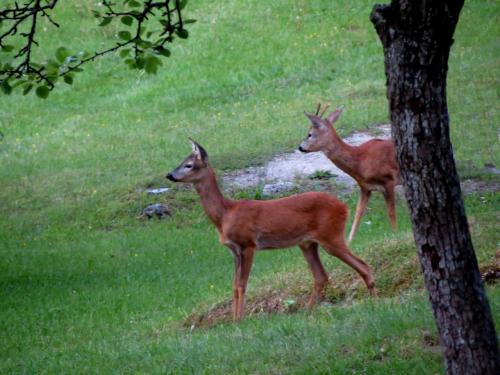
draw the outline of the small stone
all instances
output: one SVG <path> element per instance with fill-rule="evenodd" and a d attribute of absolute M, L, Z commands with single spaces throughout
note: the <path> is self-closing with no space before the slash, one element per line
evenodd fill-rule
<path fill-rule="evenodd" d="M 162 188 L 147 189 L 146 192 L 150 195 L 156 195 L 164 193 L 168 191 L 170 189 L 168 188 L 160 187 Z"/>
<path fill-rule="evenodd" d="M 166 204 L 156 203 L 158 204 L 152 204 L 143 209 L 141 217 L 143 218 L 146 217 L 150 219 L 155 216 L 159 218 L 157 219 L 162 219 L 168 217 L 166 216 L 171 216 L 171 212 L 169 208 Z"/>

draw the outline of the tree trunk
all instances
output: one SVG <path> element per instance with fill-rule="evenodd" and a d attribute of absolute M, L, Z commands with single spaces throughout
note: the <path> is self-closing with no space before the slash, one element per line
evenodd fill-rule
<path fill-rule="evenodd" d="M 500 374 L 500 357 L 495 330 L 479 271 L 470 235 L 449 135 L 449 120 L 446 97 L 446 80 L 449 53 L 463 1 L 413 0 L 393 0 L 390 5 L 375 5 L 370 17 L 383 44 L 392 130 L 396 146 L 399 165 L 412 220 L 414 235 L 427 289 L 445 354 L 447 373 L 452 374 Z"/>

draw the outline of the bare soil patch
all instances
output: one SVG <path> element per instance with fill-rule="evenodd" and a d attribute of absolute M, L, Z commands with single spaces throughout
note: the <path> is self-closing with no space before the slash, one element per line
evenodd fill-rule
<path fill-rule="evenodd" d="M 482 278 L 487 284 L 495 284 L 499 282 L 500 278 L 500 249 L 497 249 L 494 259 L 488 264 L 480 266 L 480 270 Z"/>
<path fill-rule="evenodd" d="M 297 150 L 293 151 L 295 152 L 279 154 L 275 156 L 262 166 L 251 167 L 225 174 L 222 179 L 225 186 L 229 186 L 242 189 L 280 182 L 294 183 L 297 178 L 302 179 L 307 177 L 318 171 L 327 171 L 334 175 L 337 183 L 345 185 L 351 190 L 356 186 L 356 182 L 348 175 L 337 167 L 321 152 L 309 153 L 305 154 Z M 382 124 L 373 127 L 365 131 L 356 132 L 343 140 L 352 145 L 359 145 L 373 138 L 388 139 L 391 135 L 391 131 L 390 124 Z"/>
<path fill-rule="evenodd" d="M 495 181 L 471 180 L 466 180 L 461 182 L 461 186 L 463 194 L 484 193 L 494 193 L 500 191 L 500 183 Z"/>
<path fill-rule="evenodd" d="M 412 237 L 409 233 L 407 238 L 398 240 L 386 240 L 371 247 L 364 256 L 371 261 L 371 265 L 375 272 L 379 298 L 395 297 L 408 290 L 420 290 L 424 288 L 423 279 L 420 270 L 420 265 L 413 244 Z M 247 296 L 246 307 L 246 316 L 250 316 L 274 314 L 291 314 L 301 311 L 306 311 L 306 306 L 312 290 L 312 281 L 306 266 L 293 272 L 276 274 L 273 280 L 265 280 L 265 286 L 260 288 L 259 294 L 252 294 L 252 289 Z M 361 278 L 350 268 L 339 264 L 329 272 L 329 284 L 326 289 L 323 301 L 317 305 L 321 308 L 333 308 L 349 304 L 358 299 L 371 298 Z M 208 328 L 218 324 L 232 322 L 232 299 L 227 299 L 214 305 L 199 305 L 194 312 L 186 318 L 183 324 L 187 329 Z M 480 265 L 480 271 L 485 282 L 493 284 L 498 282 L 500 274 L 500 248 L 496 251 L 490 260 Z M 380 257 L 380 246 L 385 248 L 385 257 Z M 228 285 L 228 296 L 230 291 Z"/>
<path fill-rule="evenodd" d="M 306 310 L 306 306 L 313 288 L 311 276 L 306 265 L 304 267 L 288 273 L 279 273 L 270 280 L 265 280 L 264 285 L 257 294 L 252 294 L 251 288 L 247 296 L 246 307 L 246 315 L 278 314 L 290 314 Z M 373 260 L 371 264 L 375 272 L 379 276 L 377 283 L 380 297 L 390 297 L 412 288 L 422 288 L 422 282 L 416 253 L 410 257 L 401 255 L 403 251 L 408 251 L 407 246 L 397 241 L 388 240 L 371 248 L 366 256 Z M 360 298 L 370 298 L 368 291 L 360 277 L 351 268 L 339 263 L 329 274 L 330 281 L 325 290 L 324 296 L 319 308 L 330 308 L 348 303 Z M 208 328 L 217 324 L 232 322 L 232 302 L 230 298 L 214 305 L 202 305 L 197 307 L 196 311 L 186 318 L 183 325 L 189 329 L 202 328 Z M 395 255 L 385 258 L 379 257 L 379 246 L 390 247 L 389 253 Z M 404 242 L 412 241 L 410 235 Z M 228 285 L 228 296 L 230 291 Z"/>
<path fill-rule="evenodd" d="M 222 177 L 222 183 L 226 190 L 236 190 L 263 187 L 264 195 L 275 195 L 296 190 L 302 191 L 312 188 L 308 178 L 318 173 L 329 173 L 335 183 L 334 193 L 340 195 L 357 190 L 357 185 L 354 179 L 336 166 L 321 152 L 305 153 L 296 150 L 290 153 L 277 154 L 271 159 L 260 166 L 254 166 L 226 173 Z M 347 143 L 353 145 L 359 145 L 374 138 L 387 139 L 391 137 L 391 124 L 380 124 L 352 134 L 343 140 Z M 464 194 L 487 192 L 500 192 L 500 183 L 494 181 L 466 180 L 461 183 Z M 397 190 L 398 194 L 404 195 L 401 185 Z M 331 184 L 327 184 L 327 190 L 332 190 Z M 320 185 L 318 190 L 322 190 Z M 495 175 L 497 170 L 495 167 Z"/>

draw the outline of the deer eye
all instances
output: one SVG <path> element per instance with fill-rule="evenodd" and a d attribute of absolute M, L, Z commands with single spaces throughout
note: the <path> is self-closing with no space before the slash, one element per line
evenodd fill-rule
<path fill-rule="evenodd" d="M 308 138 L 311 138 L 312 136 L 312 134 L 310 132 L 308 135 Z"/>
<path fill-rule="evenodd" d="M 186 166 L 185 164 L 185 168 L 191 169 L 193 166 L 191 164 L 187 164 Z"/>

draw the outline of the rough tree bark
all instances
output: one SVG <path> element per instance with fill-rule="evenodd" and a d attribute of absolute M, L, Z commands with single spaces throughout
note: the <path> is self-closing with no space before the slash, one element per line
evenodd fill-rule
<path fill-rule="evenodd" d="M 375 5 L 370 18 L 383 44 L 392 130 L 397 150 L 397 155 L 412 221 L 414 234 L 426 285 L 442 343 L 444 347 L 447 372 L 451 374 L 500 374 L 500 357 L 495 330 L 479 271 L 470 235 L 449 135 L 449 120 L 446 97 L 446 81 L 449 53 L 463 0 L 393 0 L 390 5 Z"/>

